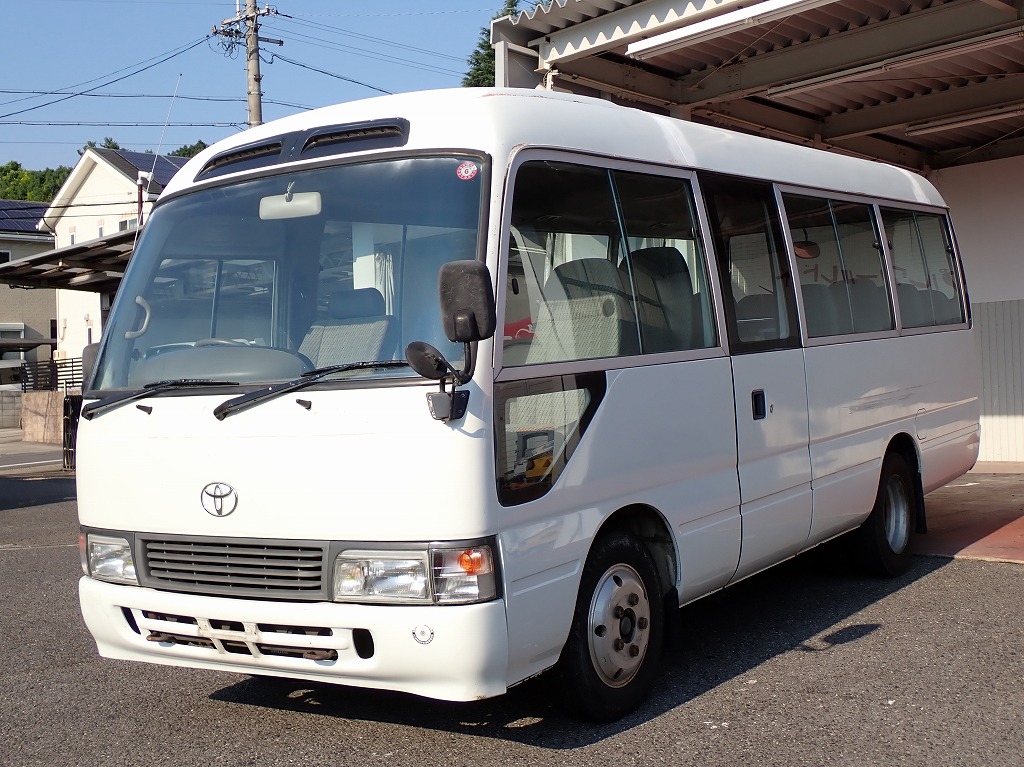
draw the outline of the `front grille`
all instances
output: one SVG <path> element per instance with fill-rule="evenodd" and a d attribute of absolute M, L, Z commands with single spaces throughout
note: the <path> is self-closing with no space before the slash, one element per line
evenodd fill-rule
<path fill-rule="evenodd" d="M 199 651 L 209 651 L 209 657 L 246 656 L 253 658 L 275 657 L 311 661 L 321 665 L 338 661 L 343 652 L 347 658 L 369 659 L 374 655 L 372 634 L 366 629 L 334 629 L 327 627 L 258 623 L 177 615 L 150 610 L 122 608 L 134 631 L 143 635 L 145 641 L 161 648 L 188 648 Z"/>
<path fill-rule="evenodd" d="M 327 590 L 324 580 L 325 545 L 315 542 L 271 542 L 254 540 L 218 539 L 152 538 L 139 535 L 137 548 L 140 561 L 140 583 L 145 586 L 176 592 L 314 601 L 326 598 Z"/>

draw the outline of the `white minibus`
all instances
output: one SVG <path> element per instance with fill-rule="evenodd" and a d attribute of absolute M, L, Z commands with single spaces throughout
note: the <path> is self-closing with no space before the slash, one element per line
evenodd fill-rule
<path fill-rule="evenodd" d="M 460 702 L 494 696 L 551 668 L 578 714 L 609 721 L 635 708 L 657 678 L 660 648 L 679 607 L 850 531 L 865 565 L 890 576 L 908 568 L 912 534 L 925 531 L 924 495 L 972 468 L 979 446 L 978 368 L 966 285 L 946 206 L 926 179 L 898 168 L 681 121 L 589 98 L 524 90 L 465 89 L 390 96 L 311 111 L 260 126 L 202 151 L 166 187 L 143 230 L 109 316 L 85 396 L 76 449 L 84 618 L 103 657 L 387 689 Z"/>

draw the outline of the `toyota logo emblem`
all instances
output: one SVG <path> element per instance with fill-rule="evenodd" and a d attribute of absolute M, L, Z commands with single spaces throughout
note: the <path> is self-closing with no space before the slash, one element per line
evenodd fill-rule
<path fill-rule="evenodd" d="M 225 483 L 215 482 L 205 486 L 201 493 L 201 502 L 204 509 L 208 514 L 217 517 L 222 517 L 230 515 L 238 505 L 238 496 L 234 488 Z"/>

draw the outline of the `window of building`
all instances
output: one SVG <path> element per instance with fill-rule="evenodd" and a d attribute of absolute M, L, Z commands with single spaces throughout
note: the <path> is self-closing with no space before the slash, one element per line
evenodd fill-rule
<path fill-rule="evenodd" d="M 12 252 L 5 250 L 0 250 L 0 264 L 5 263 L 11 261 Z"/>

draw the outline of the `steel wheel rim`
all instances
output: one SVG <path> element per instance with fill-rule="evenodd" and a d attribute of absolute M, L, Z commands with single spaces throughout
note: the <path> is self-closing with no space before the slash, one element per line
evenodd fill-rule
<path fill-rule="evenodd" d="M 893 552 L 899 554 L 905 549 L 909 541 L 910 505 L 906 486 L 902 478 L 898 476 L 892 476 L 887 484 L 884 508 L 884 525 L 886 538 L 890 548 Z"/>
<path fill-rule="evenodd" d="M 640 670 L 649 647 L 651 611 L 647 591 L 638 572 L 627 564 L 616 564 L 606 571 L 595 588 L 588 615 L 588 629 L 590 656 L 600 680 L 609 687 L 620 688 L 630 683 Z"/>

